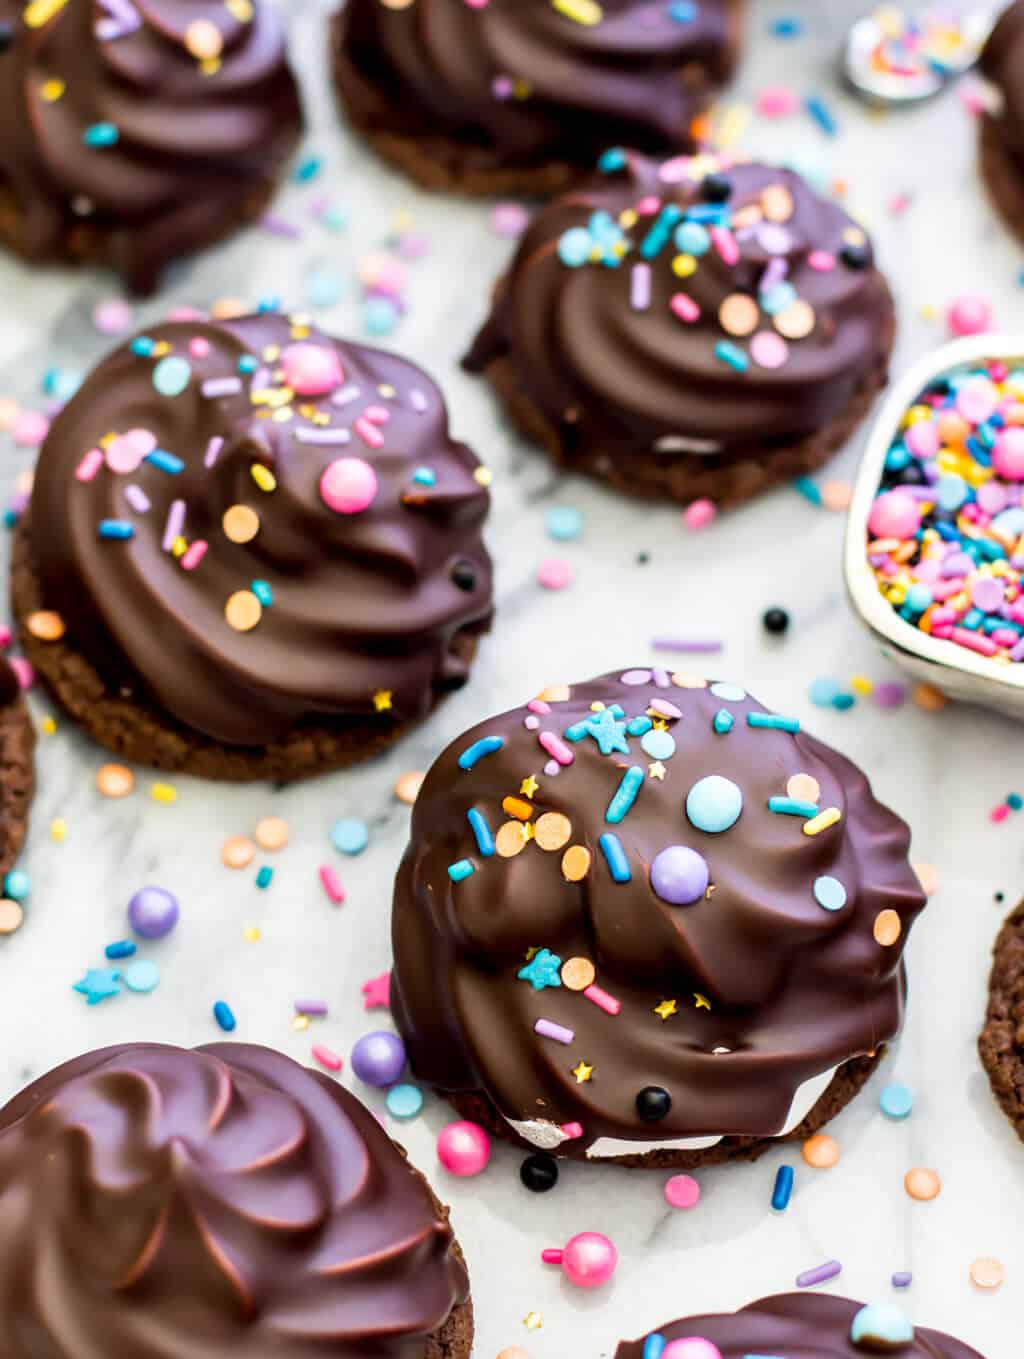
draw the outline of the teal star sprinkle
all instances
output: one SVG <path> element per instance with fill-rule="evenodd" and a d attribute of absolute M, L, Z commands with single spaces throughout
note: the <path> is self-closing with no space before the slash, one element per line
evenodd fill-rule
<path fill-rule="evenodd" d="M 627 740 L 627 724 L 623 719 L 623 711 L 617 704 L 600 711 L 566 729 L 565 735 L 568 740 L 575 742 L 590 736 L 594 738 L 602 755 L 606 756 L 616 752 L 626 754 L 631 753 Z"/>
<path fill-rule="evenodd" d="M 548 988 L 561 987 L 560 971 L 562 960 L 545 948 L 539 950 L 529 962 L 517 972 L 518 978 L 529 982 L 534 989 L 539 991 Z"/>
<path fill-rule="evenodd" d="M 89 1005 L 93 1006 L 120 994 L 122 989 L 119 983 L 120 972 L 110 969 L 91 969 L 87 970 L 86 976 L 72 986 L 75 991 L 85 996 Z"/>

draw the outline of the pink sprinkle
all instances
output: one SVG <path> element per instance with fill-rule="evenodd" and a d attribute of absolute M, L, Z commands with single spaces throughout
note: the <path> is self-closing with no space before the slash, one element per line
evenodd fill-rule
<path fill-rule="evenodd" d="M 0 649 L 6 649 L 12 644 L 13 638 L 12 629 L 7 625 L 0 625 Z"/>
<path fill-rule="evenodd" d="M 134 312 L 127 303 L 119 299 L 108 299 L 97 304 L 92 314 L 93 323 L 98 332 L 107 335 L 124 333 L 132 327 L 134 320 Z"/>
<path fill-rule="evenodd" d="M 650 702 L 650 709 L 665 717 L 676 720 L 681 719 L 683 715 L 682 711 L 674 704 L 664 699 L 656 698 Z"/>
<path fill-rule="evenodd" d="M 761 91 L 758 95 L 756 101 L 756 110 L 765 118 L 780 118 L 791 114 L 798 108 L 800 103 L 799 96 L 787 86 L 771 86 Z"/>
<path fill-rule="evenodd" d="M 189 343 L 189 351 L 192 356 L 198 358 L 203 358 L 209 355 L 211 345 L 205 337 L 197 336 L 191 339 Z"/>
<path fill-rule="evenodd" d="M 543 750 L 555 760 L 560 765 L 567 766 L 573 764 L 575 755 L 556 733 L 548 731 L 544 731 L 539 734 L 538 740 Z"/>
<path fill-rule="evenodd" d="M 951 632 L 951 639 L 959 645 L 986 656 L 993 656 L 998 650 L 997 645 L 987 636 L 975 633 L 967 629 L 953 628 Z"/>
<path fill-rule="evenodd" d="M 1004 803 L 992 809 L 989 815 L 990 822 L 999 823 L 1007 819 L 1010 809 L 1008 805 Z"/>
<path fill-rule="evenodd" d="M 670 308 L 677 317 L 686 323 L 691 324 L 697 321 L 701 314 L 700 306 L 688 295 L 681 293 L 675 293 L 670 300 Z"/>
<path fill-rule="evenodd" d="M 561 1125 L 561 1132 L 570 1140 L 574 1140 L 583 1136 L 583 1128 L 581 1124 L 577 1122 L 571 1122 Z"/>
<path fill-rule="evenodd" d="M 354 422 L 354 430 L 369 447 L 378 448 L 383 444 L 384 438 L 376 426 L 364 417 L 361 417 Z"/>
<path fill-rule="evenodd" d="M 524 720 L 524 728 L 530 731 L 535 731 L 539 728 L 540 722 L 540 718 L 534 714 L 529 714 Z"/>
<path fill-rule="evenodd" d="M 652 215 L 658 211 L 661 205 L 661 201 L 657 196 L 649 195 L 641 199 L 637 204 L 635 209 L 638 215 L 643 216 L 648 216 Z"/>
<path fill-rule="evenodd" d="M 75 472 L 76 479 L 80 482 L 90 482 L 104 464 L 104 454 L 99 448 L 93 448 L 83 456 Z"/>
<path fill-rule="evenodd" d="M 740 250 L 737 242 L 731 231 L 721 226 L 712 226 L 709 231 L 712 242 L 717 252 L 727 265 L 733 266 L 740 261 Z"/>
<path fill-rule="evenodd" d="M 376 425 L 382 425 L 387 423 L 391 417 L 391 413 L 387 408 L 379 406 L 369 406 L 363 413 L 363 418 Z"/>
<path fill-rule="evenodd" d="M 822 249 L 818 249 L 810 252 L 807 260 L 809 267 L 818 272 L 830 272 L 836 268 L 836 259 L 834 255 Z"/>
<path fill-rule="evenodd" d="M 181 558 L 182 569 L 189 571 L 194 570 L 202 560 L 208 549 L 208 542 L 200 539 L 191 544 Z"/>
<path fill-rule="evenodd" d="M 43 442 L 49 429 L 49 421 L 41 412 L 21 411 L 17 416 L 11 429 L 11 433 L 15 443 L 21 447 L 37 447 Z"/>
<path fill-rule="evenodd" d="M 342 904 L 345 899 L 345 893 L 337 874 L 335 870 L 329 865 L 321 865 L 319 869 L 319 877 L 328 897 L 333 904 Z"/>
<path fill-rule="evenodd" d="M 593 1003 L 610 1015 L 618 1015 L 622 1003 L 594 984 L 584 990 L 583 995 Z"/>
<path fill-rule="evenodd" d="M 716 518 L 717 510 L 713 502 L 705 497 L 691 503 L 685 510 L 683 514 L 683 519 L 687 528 L 693 531 L 698 531 L 708 526 Z"/>
<path fill-rule="evenodd" d="M 28 660 L 19 656 L 9 658 L 9 662 L 18 680 L 21 690 L 28 690 L 34 682 L 35 674 L 34 669 Z"/>
<path fill-rule="evenodd" d="M 755 333 L 750 342 L 750 356 L 758 366 L 767 370 L 775 370 L 784 366 L 789 356 L 789 346 L 783 337 L 775 332 L 766 330 Z"/>
<path fill-rule="evenodd" d="M 530 701 L 527 705 L 529 712 L 545 715 L 552 711 L 550 704 L 544 700 L 537 698 Z"/>
<path fill-rule="evenodd" d="M 544 767 L 544 772 L 546 776 L 552 778 L 559 775 L 561 771 L 561 767 L 556 760 L 552 759 L 547 761 Z"/>
<path fill-rule="evenodd" d="M 563 589 L 570 585 L 572 578 L 571 566 L 564 559 L 546 559 L 540 563 L 537 573 L 537 581 L 544 588 L 550 590 L 558 590 Z"/>
<path fill-rule="evenodd" d="M 540 1018 L 535 1022 L 534 1029 L 537 1034 L 550 1038 L 562 1044 L 567 1045 L 574 1041 L 575 1035 L 574 1031 L 544 1018 Z"/>
<path fill-rule="evenodd" d="M 343 1064 L 342 1058 L 330 1048 L 322 1044 L 318 1043 L 312 1046 L 312 1056 L 325 1068 L 333 1072 L 341 1071 Z"/>

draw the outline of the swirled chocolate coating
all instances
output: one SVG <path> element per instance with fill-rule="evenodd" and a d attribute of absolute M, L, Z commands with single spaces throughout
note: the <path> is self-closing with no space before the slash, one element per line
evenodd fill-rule
<path fill-rule="evenodd" d="M 901 1025 L 905 992 L 902 945 L 925 899 L 909 863 L 907 825 L 873 798 L 867 779 L 843 756 L 770 714 L 740 689 L 645 669 L 545 691 L 540 701 L 484 722 L 451 745 L 429 771 L 413 811 L 411 839 L 396 883 L 393 923 L 393 1007 L 417 1076 L 449 1092 L 483 1091 L 509 1122 L 533 1124 L 522 1135 L 577 1155 L 605 1139 L 640 1143 L 736 1135 L 774 1136 L 783 1129 L 799 1086 L 890 1040 Z M 638 1096 L 652 1088 L 671 1103 L 652 1121 L 638 1114 Z M 583 1131 L 567 1143 L 558 1131 L 575 1122 Z M 602 995 L 580 993 L 592 979 Z"/>
<path fill-rule="evenodd" d="M 394 355 L 338 341 L 282 316 L 269 314 L 229 321 L 167 323 L 119 349 L 97 367 L 54 422 L 41 452 L 30 509 L 33 548 L 46 606 L 63 614 L 71 639 L 116 692 L 141 692 L 185 727 L 226 746 L 263 747 L 306 723 L 365 715 L 384 725 L 422 718 L 441 693 L 466 681 L 474 641 L 491 617 L 491 564 L 479 536 L 490 502 L 472 451 L 450 439 L 443 397 L 421 370 Z M 357 501 L 325 500 L 324 476 L 340 465 L 355 471 Z"/>
<path fill-rule="evenodd" d="M 429 1339 L 468 1298 L 468 1282 L 449 1227 L 422 1180 L 360 1102 L 336 1084 L 265 1048 L 222 1043 L 193 1050 L 141 1044 L 109 1048 L 70 1061 L 29 1086 L 0 1113 L 0 1345 L 8 1359 L 70 1359 L 97 1353 L 152 1359 L 244 1352 L 256 1359 L 424 1359 Z"/>
<path fill-rule="evenodd" d="M 1001 15 L 981 55 L 980 68 L 983 74 L 996 85 L 1000 93 L 1002 106 L 1000 113 L 991 120 L 1007 153 L 1016 160 L 1020 174 L 1024 179 L 1024 0 L 1016 0 Z"/>
<path fill-rule="evenodd" d="M 462 0 L 412 0 L 402 5 L 379 0 L 350 0 L 335 21 L 340 86 L 358 126 L 415 139 L 426 159 L 443 154 L 472 189 L 474 175 L 563 164 L 591 168 L 604 147 L 621 141 L 655 151 L 683 148 L 691 144 L 691 124 L 731 74 L 739 41 L 742 0 L 700 0 L 685 17 L 678 8 L 645 0 L 604 0 L 572 6 L 544 0 L 492 0 L 482 7 Z"/>
<path fill-rule="evenodd" d="M 30 259 L 44 261 L 74 257 L 101 259 L 120 271 L 136 291 L 153 291 L 165 263 L 219 239 L 263 207 L 301 130 L 302 117 L 297 88 L 286 62 L 283 25 L 277 10 L 262 0 L 33 0 L 0 0 L 0 235 Z"/>
<path fill-rule="evenodd" d="M 881 1326 L 873 1324 L 862 1304 L 842 1298 L 804 1293 L 765 1298 L 731 1314 L 699 1316 L 677 1321 L 652 1334 L 662 1336 L 666 1342 L 690 1337 L 707 1339 L 718 1348 L 723 1359 L 751 1359 L 754 1354 L 780 1359 L 864 1359 L 868 1355 L 888 1354 L 903 1359 L 983 1359 L 979 1352 L 947 1335 L 921 1327 L 914 1328 L 890 1316 L 890 1327 L 885 1327 L 885 1310 L 871 1308 Z M 648 1336 L 640 1340 L 620 1343 L 614 1359 L 645 1359 Z M 866 1332 L 863 1339 L 853 1340 L 854 1323 L 860 1315 L 857 1330 Z M 909 1328 L 914 1333 L 911 1339 L 899 1339 Z"/>
<path fill-rule="evenodd" d="M 615 468 L 624 487 L 650 490 L 660 482 L 647 465 L 657 461 L 715 474 L 728 498 L 743 498 L 744 484 L 729 488 L 730 471 L 747 461 L 761 467 L 802 441 L 835 427 L 884 380 L 894 323 L 893 303 L 866 236 L 836 203 L 822 198 L 794 171 L 703 155 L 658 163 L 633 153 L 614 152 L 604 159 L 608 173 L 548 205 L 529 227 L 498 290 L 492 313 L 466 361 L 472 371 L 487 371 L 509 400 L 524 404 L 544 424 L 556 455 L 571 466 Z"/>

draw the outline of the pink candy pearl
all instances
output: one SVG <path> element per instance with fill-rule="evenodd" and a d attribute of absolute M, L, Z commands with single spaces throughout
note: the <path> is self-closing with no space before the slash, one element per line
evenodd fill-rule
<path fill-rule="evenodd" d="M 482 1127 L 470 1121 L 457 1121 L 446 1125 L 438 1136 L 437 1145 L 438 1159 L 448 1172 L 461 1177 L 470 1177 L 481 1173 L 489 1162 L 491 1147 L 490 1137 Z"/>
<path fill-rule="evenodd" d="M 281 365 L 285 381 L 298 395 L 307 396 L 322 395 L 336 390 L 344 380 L 342 365 L 335 351 L 320 345 L 309 343 L 299 343 L 288 346 L 281 355 Z"/>
<path fill-rule="evenodd" d="M 547 590 L 558 590 L 568 587 L 572 579 L 571 567 L 567 561 L 560 559 L 546 559 L 538 566 L 537 577 L 538 583 Z"/>
<path fill-rule="evenodd" d="M 684 1174 L 678 1174 L 671 1177 L 664 1186 L 664 1196 L 670 1206 L 680 1209 L 689 1209 L 695 1206 L 700 1200 L 701 1192 L 698 1182 L 691 1176 Z"/>
<path fill-rule="evenodd" d="M 355 514 L 364 510 L 373 502 L 378 490 L 378 480 L 373 468 L 365 460 L 355 457 L 344 457 L 331 462 L 322 474 L 319 487 L 322 499 L 329 508 L 340 514 Z"/>
<path fill-rule="evenodd" d="M 574 1285 L 587 1288 L 601 1286 L 609 1280 L 616 1269 L 618 1258 L 617 1250 L 609 1238 L 599 1233 L 584 1232 L 573 1236 L 565 1247 L 562 1256 L 561 1265 L 566 1276 Z"/>
<path fill-rule="evenodd" d="M 957 337 L 985 333 L 990 329 L 992 321 L 992 309 L 988 300 L 976 295 L 962 295 L 952 302 L 947 311 L 947 322 L 950 332 Z"/>
<path fill-rule="evenodd" d="M 1024 480 L 1024 428 L 1016 425 L 1005 429 L 997 436 L 992 455 L 992 465 L 998 475 L 1007 480 L 1018 481 Z"/>
<path fill-rule="evenodd" d="M 908 428 L 904 436 L 904 441 L 908 449 L 919 458 L 926 459 L 937 456 L 940 446 L 940 440 L 936 424 L 930 420 L 924 420 L 916 423 Z"/>
<path fill-rule="evenodd" d="M 702 529 L 710 524 L 716 518 L 717 510 L 714 504 L 710 499 L 702 498 L 691 503 L 683 512 L 683 518 L 687 528 L 693 531 Z"/>
<path fill-rule="evenodd" d="M 913 537 L 920 526 L 921 511 L 915 499 L 899 489 L 884 493 L 875 500 L 868 519 L 868 528 L 875 538 L 896 538 L 905 539 Z"/>
<path fill-rule="evenodd" d="M 675 1340 L 669 1343 L 663 1351 L 662 1359 L 722 1359 L 721 1353 L 717 1346 L 704 1338 L 696 1337 L 687 1337 Z"/>

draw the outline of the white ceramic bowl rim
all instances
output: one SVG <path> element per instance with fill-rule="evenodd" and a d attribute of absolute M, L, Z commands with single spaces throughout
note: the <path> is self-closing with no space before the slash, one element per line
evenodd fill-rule
<path fill-rule="evenodd" d="M 866 553 L 868 517 L 882 478 L 885 460 L 898 434 L 905 412 L 930 383 L 961 368 L 994 359 L 1024 365 L 1024 335 L 986 334 L 954 340 L 919 360 L 890 388 L 875 419 L 859 471 L 848 518 L 845 551 L 845 579 L 856 608 L 870 626 L 902 650 L 942 667 L 953 668 L 1001 685 L 1024 690 L 1024 663 L 998 662 L 947 640 L 935 638 L 903 619 L 880 592 Z"/>

